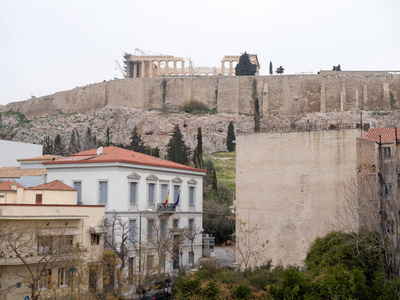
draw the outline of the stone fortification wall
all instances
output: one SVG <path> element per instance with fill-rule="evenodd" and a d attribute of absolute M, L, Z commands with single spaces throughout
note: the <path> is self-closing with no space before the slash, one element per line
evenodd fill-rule
<path fill-rule="evenodd" d="M 244 77 L 225 76 L 221 77 L 157 78 L 134 78 L 109 81 L 77 88 L 34 99 L 11 103 L 1 108 L 2 111 L 11 110 L 21 112 L 29 119 L 45 116 L 59 112 L 67 113 L 80 112 L 91 112 L 107 105 L 112 106 L 126 106 L 134 108 L 155 109 L 165 109 L 171 111 L 179 111 L 185 102 L 196 100 L 206 104 L 210 110 L 215 109 L 222 113 L 238 113 L 249 114 L 253 113 L 255 98 L 259 99 L 261 116 L 268 117 L 273 115 L 282 117 L 301 116 L 311 112 L 322 112 L 365 109 L 386 110 L 400 108 L 400 75 L 392 74 L 367 75 L 359 74 L 333 75 L 291 75 Z"/>
<path fill-rule="evenodd" d="M 246 222 L 249 227 L 257 226 L 260 230 L 260 241 L 269 241 L 262 253 L 266 254 L 262 259 L 272 259 L 274 265 L 281 262 L 285 265 L 301 264 L 312 242 L 319 236 L 323 236 L 332 229 L 333 224 L 339 225 L 336 229 L 341 229 L 340 219 L 335 218 L 335 214 L 342 211 L 346 205 L 344 185 L 351 177 L 355 178 L 357 161 L 356 138 L 360 136 L 360 131 L 355 129 L 333 130 L 303 132 L 239 134 L 236 139 L 236 207 L 239 218 Z M 266 262 L 259 260 L 259 264 Z M 241 233 L 237 232 L 239 238 Z"/>

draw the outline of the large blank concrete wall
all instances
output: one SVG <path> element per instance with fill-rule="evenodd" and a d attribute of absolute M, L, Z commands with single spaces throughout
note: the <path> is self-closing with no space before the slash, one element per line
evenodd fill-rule
<path fill-rule="evenodd" d="M 43 146 L 41 145 L 32 144 L 17 142 L 10 141 L 0 140 L 0 167 L 6 167 L 17 166 L 21 165 L 17 161 L 17 159 L 23 159 L 30 158 L 42 155 L 42 150 Z"/>
<path fill-rule="evenodd" d="M 289 133 L 259 133 L 238 135 L 236 141 L 236 173 L 236 204 L 239 217 L 245 221 L 250 227 L 259 225 L 262 241 L 269 240 L 265 252 L 265 258 L 271 258 L 274 264 L 281 262 L 285 264 L 301 264 L 311 243 L 319 236 L 323 236 L 336 222 L 334 215 L 345 207 L 345 198 L 343 186 L 345 181 L 356 174 L 356 139 L 360 134 L 360 130 L 332 130 L 329 131 L 295 132 Z"/>
<path fill-rule="evenodd" d="M 124 106 L 148 109 L 166 109 L 172 111 L 179 111 L 186 102 L 196 100 L 206 104 L 209 109 L 216 109 L 222 113 L 238 113 L 249 114 L 253 113 L 255 98 L 259 99 L 262 117 L 275 116 L 298 116 L 313 112 L 323 112 L 345 110 L 370 109 L 381 109 L 385 110 L 400 108 L 400 75 L 367 75 L 351 74 L 349 75 L 298 75 L 222 77 L 146 78 L 135 78 L 116 80 L 94 84 L 30 100 L 12 103 L 2 107 L 1 111 L 12 110 L 21 112 L 29 119 L 46 116 L 55 113 L 89 112 L 105 106 Z"/>

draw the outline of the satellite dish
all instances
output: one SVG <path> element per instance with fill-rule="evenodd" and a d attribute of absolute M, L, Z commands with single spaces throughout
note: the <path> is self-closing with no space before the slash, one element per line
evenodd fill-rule
<path fill-rule="evenodd" d="M 96 152 L 97 152 L 97 155 L 100 155 L 103 151 L 103 147 L 99 147 Z"/>

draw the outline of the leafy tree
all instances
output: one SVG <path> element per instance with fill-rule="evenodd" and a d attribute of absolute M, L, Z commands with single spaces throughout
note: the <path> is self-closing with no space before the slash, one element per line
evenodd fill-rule
<path fill-rule="evenodd" d="M 54 154 L 54 142 L 49 136 L 45 136 L 45 137 L 42 144 L 43 146 L 43 154 Z"/>
<path fill-rule="evenodd" d="M 283 74 L 284 72 L 284 68 L 281 66 L 277 68 L 276 71 L 277 74 Z"/>
<path fill-rule="evenodd" d="M 198 128 L 197 141 L 197 146 L 193 154 L 193 163 L 196 168 L 198 168 L 202 169 L 204 165 L 203 158 L 202 140 L 202 136 L 201 127 Z"/>
<path fill-rule="evenodd" d="M 160 157 L 160 151 L 158 147 L 156 147 L 155 149 L 154 147 L 154 151 L 150 154 L 155 157 Z"/>
<path fill-rule="evenodd" d="M 239 59 L 239 63 L 236 65 L 235 70 L 235 75 L 238 76 L 253 76 L 255 75 L 257 70 L 257 66 L 255 64 L 251 63 L 249 53 L 248 55 L 245 51 L 240 57 Z"/>
<path fill-rule="evenodd" d="M 69 147 L 69 154 L 71 155 L 77 153 L 81 151 L 80 140 L 79 134 L 77 130 L 78 129 L 73 129 L 72 133 L 71 134 L 70 142 Z"/>
<path fill-rule="evenodd" d="M 167 149 L 168 159 L 174 162 L 180 163 L 181 164 L 188 165 L 189 161 L 189 159 L 190 149 L 186 146 L 184 141 L 183 140 L 183 136 L 180 130 L 179 125 L 175 125 L 173 134 L 167 146 Z"/>
<path fill-rule="evenodd" d="M 236 138 L 235 136 L 234 127 L 233 121 L 231 121 L 228 126 L 227 141 L 226 140 L 227 146 L 228 151 L 235 151 L 235 144 L 234 142 Z"/>
<path fill-rule="evenodd" d="M 270 60 L 269 69 L 269 74 L 272 75 L 273 75 L 273 68 L 272 63 Z"/>
<path fill-rule="evenodd" d="M 255 101 L 254 119 L 254 131 L 256 132 L 260 132 L 260 114 L 259 101 L 257 97 Z"/>
<path fill-rule="evenodd" d="M 130 138 L 131 142 L 130 141 L 129 148 L 130 150 L 142 153 L 144 153 L 145 147 L 144 148 L 144 143 L 141 136 L 138 132 L 137 126 L 135 125 Z"/>
<path fill-rule="evenodd" d="M 341 71 L 341 67 L 340 64 L 337 66 L 333 66 L 333 69 L 331 70 L 336 71 Z"/>

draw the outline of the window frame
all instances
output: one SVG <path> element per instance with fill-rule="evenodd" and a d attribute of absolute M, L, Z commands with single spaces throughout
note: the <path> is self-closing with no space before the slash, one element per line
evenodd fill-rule
<path fill-rule="evenodd" d="M 196 201 L 196 186 L 195 186 L 190 185 L 189 187 L 188 185 L 189 202 L 188 200 L 189 204 L 189 207 L 195 207 Z M 193 191 L 193 197 L 191 197 L 191 191 Z"/>
<path fill-rule="evenodd" d="M 139 182 L 136 180 L 128 180 L 128 206 L 137 206 L 138 204 L 139 186 Z M 131 185 L 134 184 L 135 186 L 134 203 L 132 203 L 131 198 L 132 193 Z"/>
<path fill-rule="evenodd" d="M 101 240 L 100 234 L 92 233 L 91 234 L 91 245 L 100 245 L 100 238 Z"/>
<path fill-rule="evenodd" d="M 80 190 L 77 190 L 77 205 L 83 205 L 82 196 L 82 191 L 83 183 L 82 185 L 83 180 L 81 179 L 75 179 L 77 180 L 72 180 L 72 186 L 75 190 L 76 189 L 75 184 L 76 183 L 80 183 Z M 79 200 L 80 197 L 80 202 Z"/>
<path fill-rule="evenodd" d="M 40 205 L 43 204 L 43 194 L 35 194 L 35 203 L 36 205 Z"/>
<path fill-rule="evenodd" d="M 108 205 L 109 193 L 109 180 L 107 179 L 99 179 L 98 182 L 98 201 L 99 205 Z M 102 200 L 101 197 L 102 194 L 101 189 L 101 183 L 104 183 L 102 182 L 106 183 L 107 190 L 106 191 L 105 198 L 106 196 L 106 202 L 100 200 Z"/>
<path fill-rule="evenodd" d="M 156 183 L 154 182 L 148 182 L 147 185 L 147 204 L 150 205 L 155 205 L 155 201 L 156 197 L 155 198 L 156 190 Z M 152 198 L 150 199 L 150 186 L 154 187 L 153 188 L 152 194 Z M 149 201 L 151 200 L 151 202 Z"/>

